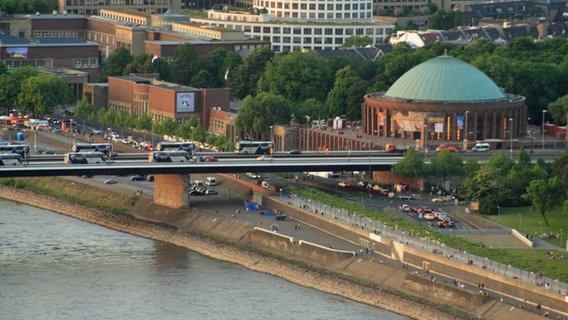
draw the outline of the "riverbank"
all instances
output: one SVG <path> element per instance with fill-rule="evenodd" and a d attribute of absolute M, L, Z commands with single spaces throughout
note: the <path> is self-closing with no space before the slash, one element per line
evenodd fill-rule
<path fill-rule="evenodd" d="M 420 304 L 410 299 L 405 299 L 399 295 L 377 288 L 357 283 L 342 276 L 327 272 L 323 272 L 294 263 L 288 263 L 284 261 L 247 250 L 242 250 L 237 247 L 226 243 L 214 241 L 195 236 L 171 226 L 140 220 L 128 215 L 116 215 L 100 210 L 58 200 L 48 196 L 40 195 L 24 190 L 0 186 L 0 197 L 62 214 L 91 223 L 97 224 L 107 228 L 179 246 L 211 258 L 238 264 L 251 270 L 273 275 L 302 286 L 313 288 L 317 290 L 342 296 L 352 300 L 417 319 L 456 319 L 455 316 L 447 315 L 431 306 Z M 179 219 L 189 218 L 190 213 L 186 211 L 165 209 L 159 215 L 170 214 Z"/>

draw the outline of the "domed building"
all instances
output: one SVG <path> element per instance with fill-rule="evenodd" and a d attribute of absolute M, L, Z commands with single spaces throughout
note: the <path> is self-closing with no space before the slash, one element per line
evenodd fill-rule
<path fill-rule="evenodd" d="M 505 140 L 525 135 L 527 114 L 524 97 L 506 93 L 500 88 L 485 74 L 470 64 L 450 56 L 444 55 L 427 61 L 414 67 L 397 80 L 386 92 L 379 92 L 365 95 L 362 110 L 362 128 L 365 134 L 387 138 L 403 138 L 409 141 L 416 141 L 416 148 L 422 148 L 427 145 L 431 148 L 442 143 L 462 142 L 465 147 L 468 140 Z"/>

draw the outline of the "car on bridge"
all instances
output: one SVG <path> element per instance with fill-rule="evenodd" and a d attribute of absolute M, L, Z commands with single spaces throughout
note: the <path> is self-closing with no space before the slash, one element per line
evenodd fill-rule
<path fill-rule="evenodd" d="M 114 178 L 111 178 L 107 179 L 103 182 L 106 184 L 117 184 L 118 182 L 118 180 Z"/>
<path fill-rule="evenodd" d="M 134 175 L 129 178 L 131 182 L 132 181 L 145 181 L 146 179 L 146 177 L 142 175 Z"/>
<path fill-rule="evenodd" d="M 436 148 L 435 151 L 438 152 L 442 151 L 443 150 L 448 150 L 450 152 L 455 152 L 458 150 L 453 146 L 447 146 L 444 144 L 442 144 Z"/>

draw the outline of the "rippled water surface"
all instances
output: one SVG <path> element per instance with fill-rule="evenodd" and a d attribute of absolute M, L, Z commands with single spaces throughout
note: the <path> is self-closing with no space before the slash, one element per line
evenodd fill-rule
<path fill-rule="evenodd" d="M 0 200 L 0 305 L 1 319 L 177 319 L 375 319 L 408 319 L 403 317 L 335 296 L 294 285 L 278 278 L 250 271 L 235 265 L 210 259 L 178 247 L 117 232 L 50 212 L 7 201 Z"/>

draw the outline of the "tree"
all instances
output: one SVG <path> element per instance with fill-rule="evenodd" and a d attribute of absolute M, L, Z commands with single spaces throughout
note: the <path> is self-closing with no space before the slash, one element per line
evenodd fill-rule
<path fill-rule="evenodd" d="M 258 92 L 266 91 L 276 95 L 281 95 L 290 100 L 295 101 L 302 101 L 309 98 L 313 98 L 324 101 L 332 79 L 329 65 L 326 60 L 313 51 L 303 52 L 295 51 L 289 54 L 275 56 L 273 60 L 267 64 L 265 73 L 259 82 Z"/>
<path fill-rule="evenodd" d="M 103 82 L 107 82 L 109 76 L 118 76 L 123 75 L 126 67 L 133 59 L 132 55 L 131 55 L 129 50 L 123 47 L 119 47 L 111 54 L 100 70 L 99 77 L 99 81 Z"/>
<path fill-rule="evenodd" d="M 10 109 L 15 105 L 15 101 L 21 87 L 20 82 L 14 77 L 3 73 L 0 77 L 0 105 L 6 109 L 6 113 Z"/>
<path fill-rule="evenodd" d="M 443 9 L 439 9 L 439 10 L 429 17 L 427 25 L 428 29 L 445 30 L 453 29 L 458 26 L 463 25 L 463 13 L 460 11 L 447 11 Z"/>
<path fill-rule="evenodd" d="M 95 112 L 95 107 L 93 104 L 89 103 L 86 97 L 83 97 L 78 103 L 76 108 L 75 115 L 83 120 L 83 127 L 84 125 L 84 120 L 87 119 L 91 118 Z"/>
<path fill-rule="evenodd" d="M 60 104 L 67 104 L 72 102 L 72 93 L 70 88 L 62 78 L 44 74 L 41 74 L 27 79 L 22 82 L 20 91 L 16 100 L 17 106 L 19 111 L 24 114 L 30 113 L 35 116 L 42 115 L 52 114 L 56 106 Z"/>
<path fill-rule="evenodd" d="M 327 112 L 326 116 L 338 116 L 345 115 L 350 119 L 361 119 L 361 104 L 363 101 L 364 91 L 366 87 L 366 82 L 360 79 L 353 71 L 350 66 L 347 66 L 337 72 L 333 89 L 328 94 L 326 102 L 327 108 Z"/>
<path fill-rule="evenodd" d="M 447 181 L 448 177 L 453 177 L 462 176 L 464 173 L 464 167 L 463 160 L 454 154 L 447 150 L 441 150 L 436 157 L 432 158 L 430 163 L 429 170 L 428 170 L 431 175 L 439 178 L 443 182 Z"/>
<path fill-rule="evenodd" d="M 174 82 L 185 85 L 189 85 L 191 79 L 196 73 L 198 69 L 197 64 L 197 54 L 193 45 L 188 43 L 177 46 L 175 49 L 172 62 L 172 67 L 174 74 Z"/>
<path fill-rule="evenodd" d="M 282 96 L 264 92 L 255 97 L 247 96 L 240 105 L 235 123 L 239 131 L 252 134 L 256 137 L 262 136 L 267 137 L 269 133 L 269 127 L 276 124 L 288 122 L 290 116 L 291 102 Z"/>
<path fill-rule="evenodd" d="M 546 212 L 554 208 L 559 206 L 563 199 L 565 194 L 565 185 L 556 177 L 552 178 L 547 180 L 543 179 L 539 179 L 531 181 L 526 191 L 527 193 L 527 198 L 531 201 L 532 209 L 537 210 L 543 218 L 547 227 L 550 226 L 546 216 Z"/>
<path fill-rule="evenodd" d="M 373 39 L 367 36 L 353 36 L 345 39 L 345 40 L 341 47 L 345 47 L 349 48 L 350 47 L 365 47 L 373 44 Z"/>
<path fill-rule="evenodd" d="M 140 73 L 151 73 L 155 71 L 153 64 L 152 65 L 153 56 L 149 54 L 145 53 L 141 53 L 133 58 L 124 68 L 123 74 Z"/>
<path fill-rule="evenodd" d="M 417 151 L 411 150 L 405 154 L 401 160 L 392 167 L 392 170 L 395 174 L 406 177 L 413 177 L 415 178 L 426 175 L 426 167 L 422 158 L 420 154 Z"/>
<path fill-rule="evenodd" d="M 548 105 L 548 110 L 554 122 L 560 125 L 566 125 L 566 116 L 568 113 L 568 95 L 564 95 Z"/>
<path fill-rule="evenodd" d="M 191 79 L 191 84 L 193 87 L 200 88 L 212 88 L 217 87 L 217 81 L 214 76 L 210 74 L 207 70 L 199 70 L 195 76 Z"/>
<path fill-rule="evenodd" d="M 257 93 L 257 86 L 258 82 L 265 70 L 267 64 L 274 56 L 274 52 L 268 46 L 257 49 L 244 60 L 243 64 L 239 65 L 235 70 L 229 70 L 230 72 L 228 79 L 228 83 L 235 97 L 242 99 L 249 95 L 255 96 Z"/>
<path fill-rule="evenodd" d="M 137 117 L 135 124 L 135 128 L 143 130 L 150 131 L 152 128 L 152 120 L 150 116 L 146 114 L 142 114 L 141 116 Z"/>

